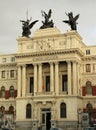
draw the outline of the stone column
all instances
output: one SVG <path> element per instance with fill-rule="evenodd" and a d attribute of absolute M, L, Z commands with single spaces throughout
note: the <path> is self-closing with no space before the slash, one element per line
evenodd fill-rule
<path fill-rule="evenodd" d="M 50 62 L 50 82 L 51 92 L 54 93 L 54 71 L 53 64 L 54 63 Z"/>
<path fill-rule="evenodd" d="M 68 68 L 67 70 L 68 74 L 68 95 L 71 95 L 72 93 L 72 87 L 71 89 L 72 85 L 72 81 L 71 68 L 72 68 L 71 65 L 71 61 L 69 61 L 67 62 Z"/>
<path fill-rule="evenodd" d="M 26 96 L 26 65 L 22 65 L 22 95 L 23 97 Z"/>
<path fill-rule="evenodd" d="M 76 61 L 73 61 L 73 94 L 76 95 L 77 95 L 77 65 Z"/>
<path fill-rule="evenodd" d="M 17 77 L 18 81 L 17 79 L 18 87 L 18 92 L 17 90 L 18 95 L 16 96 L 21 97 L 21 66 L 18 66 L 18 76 Z"/>
<path fill-rule="evenodd" d="M 37 64 L 34 64 L 34 95 L 36 95 L 37 89 L 37 80 L 38 82 L 37 77 Z"/>
<path fill-rule="evenodd" d="M 40 62 L 39 67 L 39 76 L 38 76 L 39 78 L 38 81 L 39 79 L 38 84 L 39 88 L 39 92 L 42 92 L 42 64 Z"/>
<path fill-rule="evenodd" d="M 57 96 L 59 93 L 59 63 L 57 62 L 55 62 L 55 92 Z"/>

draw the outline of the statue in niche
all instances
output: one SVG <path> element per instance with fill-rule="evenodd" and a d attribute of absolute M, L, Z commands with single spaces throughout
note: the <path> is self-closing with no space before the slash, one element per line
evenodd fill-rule
<path fill-rule="evenodd" d="M 22 28 L 23 32 L 22 30 L 22 36 L 25 37 L 29 37 L 29 36 L 31 33 L 30 29 L 33 27 L 36 22 L 38 22 L 38 20 L 36 20 L 30 23 L 31 19 L 30 17 L 30 21 L 28 18 L 26 21 L 22 20 L 19 21 L 22 22 Z"/>
<path fill-rule="evenodd" d="M 68 13 L 65 14 L 69 17 L 69 20 L 64 20 L 63 22 L 67 23 L 71 28 L 73 30 L 77 30 L 76 24 L 78 24 L 76 22 L 79 17 L 79 14 L 74 17 L 73 18 L 73 13 L 71 11 L 70 13 L 66 14 Z"/>
<path fill-rule="evenodd" d="M 50 20 L 51 14 L 52 14 L 52 10 L 50 9 L 47 15 L 44 11 L 41 11 L 42 15 L 45 19 L 45 21 L 42 21 L 43 25 L 39 28 L 42 29 L 46 28 L 50 28 L 54 27 L 54 25 L 53 20 Z"/>

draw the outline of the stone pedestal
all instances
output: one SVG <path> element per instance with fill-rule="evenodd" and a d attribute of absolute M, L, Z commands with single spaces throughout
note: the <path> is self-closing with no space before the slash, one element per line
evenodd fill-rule
<path fill-rule="evenodd" d="M 56 120 L 55 119 L 51 119 L 51 128 L 54 127 L 56 128 Z"/>
<path fill-rule="evenodd" d="M 32 130 L 38 130 L 38 120 L 33 120 L 32 123 Z"/>

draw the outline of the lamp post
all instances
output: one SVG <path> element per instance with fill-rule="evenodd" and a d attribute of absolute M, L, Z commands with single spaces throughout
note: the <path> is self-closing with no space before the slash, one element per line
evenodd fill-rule
<path fill-rule="evenodd" d="M 89 103 L 87 105 L 87 110 L 89 118 L 89 126 L 92 127 L 93 126 L 92 117 L 92 108 L 93 110 L 92 105 L 93 104 Z"/>

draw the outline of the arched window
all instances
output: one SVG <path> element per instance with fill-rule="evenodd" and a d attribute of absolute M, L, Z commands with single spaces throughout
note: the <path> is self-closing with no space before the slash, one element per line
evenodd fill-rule
<path fill-rule="evenodd" d="M 60 108 L 60 117 L 62 118 L 66 118 L 66 104 L 65 103 L 61 103 Z"/>
<path fill-rule="evenodd" d="M 14 97 L 14 87 L 12 86 L 10 86 L 10 97 Z"/>
<path fill-rule="evenodd" d="M 1 98 L 5 98 L 5 87 L 3 85 L 1 88 Z"/>
<path fill-rule="evenodd" d="M 92 94 L 92 86 L 90 81 L 87 81 L 86 84 L 86 94 Z"/>
<path fill-rule="evenodd" d="M 9 108 L 9 112 L 10 114 L 14 114 L 14 107 L 11 105 Z"/>
<path fill-rule="evenodd" d="M 26 118 L 31 118 L 31 104 L 27 104 L 26 107 Z"/>

